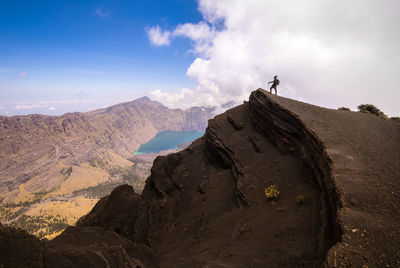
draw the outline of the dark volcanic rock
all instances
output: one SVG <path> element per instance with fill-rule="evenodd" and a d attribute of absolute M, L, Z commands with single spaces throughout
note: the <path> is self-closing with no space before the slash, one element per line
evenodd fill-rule
<path fill-rule="evenodd" d="M 42 242 L 34 236 L 29 234 L 22 230 L 18 230 L 11 228 L 3 227 L 0 223 L 0 267 L 44 267 L 44 242 Z"/>
<path fill-rule="evenodd" d="M 393 267 L 399 264 L 399 221 L 397 211 L 400 198 L 394 190 L 400 186 L 399 170 L 400 134 L 399 127 L 389 121 L 358 113 L 349 113 L 321 108 L 271 95 L 260 89 L 252 93 L 248 102 L 210 120 L 205 136 L 194 143 L 187 149 L 177 154 L 157 158 L 142 195 L 136 201 L 136 222 L 130 221 L 127 228 L 136 231 L 132 241 L 149 245 L 155 252 L 162 267 L 321 267 L 349 267 L 366 265 L 377 268 L 383 264 Z M 276 201 L 267 201 L 263 189 L 272 184 L 278 185 L 280 196 Z M 86 218 L 94 217 L 92 212 Z M 112 202 L 111 195 L 107 202 Z"/>
<path fill-rule="evenodd" d="M 102 198 L 98 202 L 88 215 L 79 219 L 76 226 L 99 226 L 113 231 L 122 235 L 123 236 L 133 240 L 134 236 L 134 229 L 130 228 L 136 221 L 140 195 L 135 193 L 132 186 L 126 185 L 121 185 L 114 189 L 111 194 Z"/>
<path fill-rule="evenodd" d="M 136 230 L 132 241 L 149 245 L 155 252 L 162 267 L 207 267 L 211 266 L 242 267 L 319 267 L 325 260 L 325 255 L 329 248 L 337 242 L 340 236 L 340 229 L 336 223 L 336 211 L 339 204 L 338 195 L 331 174 L 331 162 L 321 142 L 299 117 L 280 107 L 269 107 L 264 98 L 253 93 L 250 101 L 210 120 L 205 136 L 194 143 L 187 149 L 179 153 L 157 158 L 152 169 L 152 173 L 138 202 L 136 221 L 129 221 L 127 229 Z M 278 200 L 270 202 L 265 198 L 264 189 L 273 184 L 278 185 L 281 194 Z M 95 222 L 94 214 L 101 215 L 106 214 L 107 204 L 101 204 L 104 209 L 93 211 L 79 222 Z M 121 198 L 113 192 L 107 199 L 107 203 L 114 203 Z M 307 200 L 300 206 L 296 201 L 297 195 L 304 195 Z M 111 231 L 114 226 L 106 226 Z"/>
<path fill-rule="evenodd" d="M 127 267 L 131 268 L 146 267 L 158 267 L 157 260 L 151 249 L 143 245 L 138 245 L 124 238 L 113 232 L 107 231 L 99 227 L 85 227 L 79 228 L 71 227 L 67 229 L 59 236 L 53 240 L 49 241 L 45 240 L 40 240 L 22 230 L 0 227 L 0 267 L 97 267 Z"/>
<path fill-rule="evenodd" d="M 158 267 L 156 258 L 151 250 L 147 246 L 135 244 L 113 232 L 107 231 L 99 227 L 85 227 L 79 228 L 69 227 L 62 234 L 53 240 L 49 241 L 46 250 L 46 266 L 49 267 L 129 267 L 135 268 L 142 267 Z"/>
<path fill-rule="evenodd" d="M 396 189 L 400 189 L 400 127 L 392 122 L 371 115 L 325 109 L 275 96 L 260 89 L 251 94 L 249 101 L 210 120 L 205 135 L 179 153 L 157 157 L 142 194 L 138 195 L 127 185 L 118 187 L 108 196 L 102 199 L 90 213 L 79 220 L 78 227 L 69 229 L 53 241 L 47 242 L 57 252 L 50 256 L 67 256 L 68 261 L 78 257 L 95 266 L 97 259 L 91 259 L 93 252 L 100 252 L 113 265 L 124 263 L 155 265 L 154 254 L 161 267 L 359 267 L 397 267 L 400 263 L 400 232 L 399 217 L 400 197 Z M 264 190 L 271 185 L 276 185 L 280 196 L 274 200 L 267 200 Z M 91 238 L 98 242 L 94 251 L 89 250 Z M 120 259 L 112 259 L 112 252 L 116 252 Z M 82 250 L 71 250 L 73 244 Z M 118 243 L 123 245 L 124 251 L 117 248 Z M 64 245 L 65 253 L 56 245 Z M 82 236 L 87 242 L 77 241 Z M 56 258 L 52 264 L 58 265 Z"/>

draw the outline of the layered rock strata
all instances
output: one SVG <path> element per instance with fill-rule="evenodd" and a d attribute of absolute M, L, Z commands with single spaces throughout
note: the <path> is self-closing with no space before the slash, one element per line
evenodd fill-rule
<path fill-rule="evenodd" d="M 79 220 L 76 229 L 71 228 L 55 240 L 70 243 L 82 236 L 82 229 L 95 234 L 101 230 L 147 249 L 133 254 L 131 258 L 144 264 L 145 256 L 154 261 L 146 263 L 153 266 L 157 261 L 161 267 L 322 267 L 395 267 L 400 263 L 399 248 L 400 231 L 398 209 L 400 202 L 399 190 L 400 184 L 400 126 L 393 122 L 366 114 L 326 109 L 272 95 L 260 89 L 251 94 L 249 101 L 210 120 L 205 135 L 181 152 L 156 158 L 151 174 L 141 195 L 137 195 L 129 185 L 119 186 L 108 196 L 102 198 L 89 214 Z M 266 198 L 265 189 L 273 185 L 279 190 L 279 197 L 270 200 Z"/>

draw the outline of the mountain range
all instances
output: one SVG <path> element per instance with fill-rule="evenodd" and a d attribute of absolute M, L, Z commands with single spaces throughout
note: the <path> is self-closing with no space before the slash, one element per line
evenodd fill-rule
<path fill-rule="evenodd" d="M 56 206 L 58 211 L 72 211 L 63 201 L 77 203 L 67 220 L 69 224 L 73 224 L 76 219 L 89 211 L 99 196 L 93 199 L 82 195 L 78 198 L 75 192 L 115 180 L 124 175 L 120 174 L 135 165 L 137 175 L 134 179 L 138 182 L 137 191 L 141 191 L 145 178 L 148 174 L 151 164 L 135 163 L 129 160 L 142 143 L 146 143 L 159 132 L 168 131 L 205 131 L 208 119 L 212 117 L 214 108 L 194 107 L 186 110 L 176 109 L 170 109 L 158 102 L 150 100 L 147 96 L 136 100 L 85 113 L 68 113 L 61 116 L 48 116 L 35 114 L 31 115 L 10 117 L 0 116 L 0 199 L 6 207 L 2 209 L 3 222 L 11 223 L 20 214 L 35 216 L 46 215 L 67 217 L 48 207 Z M 81 210 L 76 211 L 76 207 L 81 206 Z"/>

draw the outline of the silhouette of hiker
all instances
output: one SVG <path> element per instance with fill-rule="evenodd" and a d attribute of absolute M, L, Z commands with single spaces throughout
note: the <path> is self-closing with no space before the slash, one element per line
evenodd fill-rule
<path fill-rule="evenodd" d="M 270 88 L 270 93 L 272 93 L 272 89 L 276 90 L 275 91 L 275 95 L 277 95 L 277 87 L 280 83 L 279 79 L 278 81 L 276 74 L 274 77 L 274 80 L 269 82 L 268 81 L 268 86 L 271 82 L 272 84 L 272 86 Z"/>

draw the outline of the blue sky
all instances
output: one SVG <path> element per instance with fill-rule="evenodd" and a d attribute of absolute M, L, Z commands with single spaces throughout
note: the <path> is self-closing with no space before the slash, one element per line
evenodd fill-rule
<path fill-rule="evenodd" d="M 4 107 L 0 113 L 20 113 L 39 112 L 51 114 L 58 114 L 74 108 L 83 111 L 87 109 L 129 100 L 145 95 L 148 90 L 158 89 L 168 91 L 193 85 L 194 81 L 185 76 L 186 70 L 195 57 L 189 52 L 190 41 L 182 39 L 175 42 L 173 47 L 158 47 L 150 44 L 145 29 L 155 24 L 168 28 L 180 23 L 200 21 L 201 17 L 195 1 L 180 0 L 172 1 L 30 1 L 2 1 L 0 3 L 0 106 Z M 59 105 L 77 100 L 77 106 Z M 54 105 L 50 107 L 41 104 L 54 101 Z M 22 109 L 32 105 L 37 105 L 31 109 Z M 19 109 L 14 108 L 19 104 Z"/>
<path fill-rule="evenodd" d="M 85 1 L 0 0 L 0 114 L 7 115 L 37 113 L 57 115 L 68 112 L 93 110 L 146 95 L 170 107 L 184 108 L 201 105 L 219 105 L 233 100 L 239 103 L 248 98 L 250 92 L 260 87 L 267 88 L 267 82 L 277 75 L 281 82 L 278 89 L 279 95 L 333 109 L 344 106 L 356 111 L 359 104 L 372 103 L 390 116 L 400 116 L 400 52 L 400 37 L 398 33 L 400 0 L 349 0 L 344 4 L 335 0 L 308 0 L 306 6 L 303 1 L 283 0 L 237 0 Z"/>

